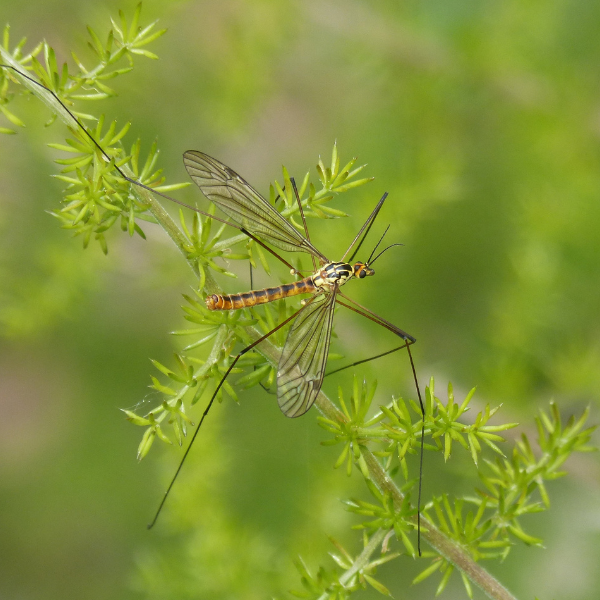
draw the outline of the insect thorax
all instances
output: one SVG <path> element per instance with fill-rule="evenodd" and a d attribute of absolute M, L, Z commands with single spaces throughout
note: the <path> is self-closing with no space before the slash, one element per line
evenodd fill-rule
<path fill-rule="evenodd" d="M 353 268 L 350 264 L 341 262 L 332 263 L 326 264 L 313 275 L 313 282 L 316 287 L 324 287 L 328 288 L 332 285 L 336 283 L 341 286 L 354 276 Z"/>

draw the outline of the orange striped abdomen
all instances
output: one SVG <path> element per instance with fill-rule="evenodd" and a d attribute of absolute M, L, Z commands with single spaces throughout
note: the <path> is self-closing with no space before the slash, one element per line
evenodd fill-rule
<path fill-rule="evenodd" d="M 275 301 L 282 298 L 313 292 L 317 289 L 313 282 L 313 277 L 309 276 L 299 281 L 284 285 L 265 289 L 230 295 L 219 295 L 215 294 L 208 296 L 205 301 L 206 305 L 209 310 L 235 310 Z"/>

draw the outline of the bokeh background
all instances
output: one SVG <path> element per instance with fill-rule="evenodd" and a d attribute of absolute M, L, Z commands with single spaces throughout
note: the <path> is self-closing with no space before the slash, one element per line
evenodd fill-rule
<path fill-rule="evenodd" d="M 391 194 L 378 225 L 392 224 L 388 239 L 405 244 L 382 258 L 370 286 L 353 285 L 352 296 L 419 338 L 414 355 L 423 384 L 434 374 L 440 395 L 450 380 L 459 396 L 477 385 L 477 405 L 503 403 L 502 421 L 519 421 L 532 436 L 535 412 L 554 398 L 566 418 L 592 404 L 592 420 L 597 422 L 600 393 L 600 45 L 600 4 L 594 2 L 426 0 L 412 2 L 339 0 L 283 2 L 209 1 L 144 2 L 143 23 L 156 19 L 170 31 L 150 47 L 161 60 L 140 59 L 132 73 L 114 81 L 119 97 L 88 108 L 125 123 L 149 145 L 156 138 L 169 182 L 186 180 L 180 154 L 198 148 L 224 160 L 264 192 L 284 163 L 298 178 L 338 141 L 342 162 L 358 155 L 376 181 L 341 197 L 338 206 L 352 215 L 347 220 L 310 222 L 314 241 L 336 258 L 384 190 Z M 151 357 L 168 364 L 178 343 L 168 332 L 182 326 L 181 297 L 196 282 L 162 231 L 147 226 L 148 242 L 114 233 L 107 258 L 93 245 L 86 251 L 45 212 L 56 208 L 62 189 L 47 143 L 64 139 L 63 125 L 42 126 L 48 116 L 31 97 L 12 105 L 29 126 L 0 143 L 0 598 L 263 598 L 301 587 L 291 561 L 300 554 L 312 568 L 328 562 L 329 534 L 358 552 L 359 539 L 340 499 L 367 496 L 360 480 L 332 469 L 337 450 L 318 445 L 325 437 L 313 411 L 300 420 L 283 419 L 272 396 L 256 390 L 215 409 L 158 527 L 150 533 L 144 529 L 181 454 L 175 448 L 155 447 L 140 465 L 134 457 L 141 431 L 125 421 L 119 410 L 155 400 L 148 390 Z M 566 463 L 571 476 L 550 485 L 552 510 L 523 522 L 528 531 L 545 539 L 546 549 L 517 547 L 504 564 L 488 566 L 519 597 L 585 599 L 600 594 L 598 485 L 600 472 L 596 455 L 583 455 Z M 66 61 L 72 49 L 86 62 L 86 24 L 104 36 L 119 7 L 132 14 L 133 1 L 2 0 L 1 23 L 10 22 L 13 38 L 46 39 Z M 341 311 L 338 316 L 339 351 L 356 360 L 395 343 L 370 324 Z M 446 466 L 438 455 L 426 455 L 425 494 L 470 493 L 469 459 L 458 452 Z M 391 357 L 356 373 L 379 380 L 378 402 L 388 402 L 392 393 L 412 396 L 406 359 Z M 408 587 L 420 566 L 405 558 L 381 570 L 381 578 L 397 598 L 432 598 L 437 581 Z M 231 292 L 247 287 L 246 272 L 237 283 L 225 282 Z M 457 579 L 445 597 L 465 597 Z M 340 378 L 325 383 L 329 392 L 349 384 Z M 203 202 L 191 187 L 178 197 Z"/>

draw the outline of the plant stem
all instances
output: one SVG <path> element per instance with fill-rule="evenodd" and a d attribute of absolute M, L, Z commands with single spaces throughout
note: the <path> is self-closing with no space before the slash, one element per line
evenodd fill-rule
<path fill-rule="evenodd" d="M 466 549 L 443 533 L 422 516 L 421 519 L 422 535 L 430 544 L 436 550 L 453 565 L 461 571 L 490 598 L 497 600 L 517 600 L 514 596 L 478 563 L 473 560 Z M 362 454 L 366 461 L 371 478 L 380 490 L 390 494 L 397 509 L 401 508 L 404 496 L 394 482 L 387 474 L 376 457 L 367 449 L 362 449 Z M 416 515 L 412 519 L 416 524 Z"/>
<path fill-rule="evenodd" d="M 354 576 L 366 566 L 368 565 L 371 555 L 376 551 L 385 538 L 389 531 L 384 529 L 378 529 L 371 537 L 361 553 L 355 559 L 351 567 L 340 576 L 339 581 L 342 585 L 346 585 Z M 329 594 L 326 592 L 320 596 L 318 600 L 328 600 Z"/>
<path fill-rule="evenodd" d="M 371 556 L 379 547 L 383 542 L 390 530 L 378 529 L 371 537 L 361 553 L 356 558 L 350 569 L 349 569 L 340 577 L 340 581 L 343 585 L 350 581 L 352 577 L 362 569 L 368 565 Z"/>

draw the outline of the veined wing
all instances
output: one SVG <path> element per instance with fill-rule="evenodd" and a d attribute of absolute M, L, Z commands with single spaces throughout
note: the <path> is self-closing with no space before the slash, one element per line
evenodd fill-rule
<path fill-rule="evenodd" d="M 183 156 L 185 166 L 192 179 L 198 186 L 206 197 L 215 204 L 235 222 L 249 232 L 281 249 L 288 251 L 305 251 L 325 262 L 330 262 L 265 199 L 237 173 L 219 161 L 199 151 L 186 151 Z"/>
<path fill-rule="evenodd" d="M 289 417 L 297 417 L 303 415 L 313 404 L 321 388 L 329 350 L 337 289 L 335 286 L 330 293 L 325 293 L 323 297 L 318 297 L 303 309 L 295 319 L 288 334 L 279 363 L 277 377 L 278 403 L 283 413 Z"/>

